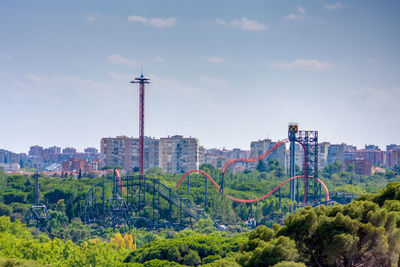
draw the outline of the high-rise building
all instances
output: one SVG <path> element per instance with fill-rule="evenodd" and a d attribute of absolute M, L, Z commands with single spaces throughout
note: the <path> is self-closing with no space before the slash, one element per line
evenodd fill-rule
<path fill-rule="evenodd" d="M 392 153 L 393 167 L 400 167 L 400 147 L 396 148 L 395 148 L 391 150 Z"/>
<path fill-rule="evenodd" d="M 174 136 L 160 139 L 159 156 L 159 162 L 160 166 L 164 171 L 174 173 L 184 173 L 190 170 L 199 168 L 199 142 L 197 138 L 185 138 L 179 135 Z"/>
<path fill-rule="evenodd" d="M 68 155 L 72 157 L 75 157 L 77 153 L 77 150 L 75 148 L 69 147 L 67 147 L 63 149 L 62 152 L 64 154 Z"/>
<path fill-rule="evenodd" d="M 361 158 L 355 158 L 357 159 L 350 160 L 346 160 L 345 163 L 345 169 L 348 169 L 349 165 L 352 164 L 353 164 L 355 173 L 361 175 L 371 175 L 372 173 L 372 167 L 371 162 L 372 161 Z"/>
<path fill-rule="evenodd" d="M 250 147 L 251 152 L 250 153 L 250 157 L 257 157 L 263 154 L 273 147 L 276 143 L 277 142 L 273 142 L 269 139 L 263 139 L 265 140 L 260 140 L 251 142 Z M 282 145 L 277 148 L 268 155 L 263 161 L 267 163 L 268 159 L 274 159 L 278 160 L 280 165 L 285 166 L 285 154 L 286 150 L 284 145 Z M 254 169 L 257 165 L 257 163 L 253 163 L 252 166 Z"/>
<path fill-rule="evenodd" d="M 346 144 L 342 143 L 343 144 L 334 144 L 330 145 L 328 149 L 327 164 L 331 164 L 335 162 L 338 162 L 344 164 L 345 158 L 345 154 Z"/>
<path fill-rule="evenodd" d="M 46 163 L 56 163 L 60 161 L 61 147 L 54 146 L 52 147 L 51 147 L 43 149 L 42 156 L 43 161 Z"/>
<path fill-rule="evenodd" d="M 384 163 L 385 155 L 384 151 L 379 150 L 375 150 L 369 149 L 370 150 L 364 149 L 360 149 L 362 150 L 350 151 L 346 151 L 345 154 L 345 160 L 350 160 L 361 159 L 368 160 L 371 162 L 372 166 L 379 165 Z"/>
<path fill-rule="evenodd" d="M 365 150 L 369 150 L 376 151 L 380 150 L 378 146 L 374 145 L 370 144 L 372 145 L 365 145 Z"/>
<path fill-rule="evenodd" d="M 115 138 L 101 138 L 101 165 L 104 166 L 114 166 L 112 167 L 121 166 L 125 170 L 132 170 L 133 168 L 131 161 L 129 158 L 130 156 L 132 159 L 132 147 L 130 144 L 130 138 L 126 136 L 118 136 Z"/>
<path fill-rule="evenodd" d="M 42 157 L 43 149 L 43 147 L 42 146 L 34 145 L 36 146 L 31 146 L 29 152 L 29 156 L 31 156 Z"/>
<path fill-rule="evenodd" d="M 206 163 L 206 151 L 207 151 L 203 146 L 199 146 L 199 166 L 200 166 L 205 163 Z"/>
<path fill-rule="evenodd" d="M 83 158 L 88 160 L 89 161 L 98 161 L 100 160 L 100 156 L 97 149 L 92 147 L 91 147 L 84 149 Z"/>
<path fill-rule="evenodd" d="M 327 164 L 328 153 L 330 144 L 329 142 L 323 142 L 318 144 L 318 165 L 319 169 L 323 169 Z"/>
<path fill-rule="evenodd" d="M 19 163 L 21 157 L 20 156 L 20 155 L 7 150 L 1 149 L 0 150 L 0 163 Z"/>
<path fill-rule="evenodd" d="M 127 171 L 139 166 L 139 138 L 132 138 L 124 136 L 119 136 L 115 138 L 103 138 L 101 141 L 101 160 L 102 166 L 120 166 Z M 145 169 L 159 166 L 159 139 L 144 137 L 144 165 Z"/>

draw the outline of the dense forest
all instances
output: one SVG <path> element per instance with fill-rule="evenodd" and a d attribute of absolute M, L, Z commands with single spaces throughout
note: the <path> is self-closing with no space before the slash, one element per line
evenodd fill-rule
<path fill-rule="evenodd" d="M 251 207 L 245 204 L 235 204 L 225 198 L 208 183 L 208 202 L 206 207 L 204 196 L 205 178 L 200 175 L 191 175 L 189 195 L 186 183 L 181 185 L 178 192 L 205 209 L 212 219 L 217 219 L 228 227 L 222 232 L 216 230 L 211 219 L 201 219 L 191 227 L 179 232 L 171 228 L 152 230 L 123 227 L 115 228 L 92 228 L 83 224 L 79 218 L 86 193 L 91 186 L 99 182 L 102 178 L 40 177 L 40 201 L 49 207 L 52 237 L 35 229 L 24 225 L 23 218 L 34 199 L 34 179 L 29 176 L 0 173 L 0 249 L 0 266 L 39 266 L 43 265 L 66 266 L 192 266 L 196 265 L 225 266 L 398 266 L 400 249 L 400 181 L 399 170 L 390 170 L 370 176 L 357 175 L 350 169 L 346 170 L 339 164 L 332 164 L 321 171 L 320 176 L 328 186 L 332 196 L 350 195 L 357 199 L 346 205 L 307 207 L 288 213 L 293 205 L 289 200 L 287 187 L 281 191 L 283 201 L 280 207 L 277 196 L 261 201 Z M 237 197 L 250 199 L 264 194 L 274 187 L 284 176 L 280 166 L 271 160 L 263 169 L 225 176 L 226 191 Z M 163 173 L 158 168 L 149 169 L 146 175 L 160 178 L 163 183 L 172 188 L 181 176 Z M 243 222 L 250 216 L 250 208 L 260 225 L 253 230 Z M 218 181 L 219 170 L 204 164 L 202 168 Z M 111 185 L 107 185 L 107 193 L 111 193 Z"/>

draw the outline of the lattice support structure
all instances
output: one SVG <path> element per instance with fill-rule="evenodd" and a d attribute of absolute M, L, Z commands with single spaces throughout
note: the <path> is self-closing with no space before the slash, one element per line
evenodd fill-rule
<path fill-rule="evenodd" d="M 50 226 L 49 222 L 50 220 L 50 216 L 48 212 L 47 207 L 45 204 L 39 203 L 39 175 L 37 171 L 34 176 L 35 181 L 34 196 L 34 200 L 35 204 L 31 206 L 28 210 L 27 214 L 25 216 L 25 221 L 28 226 L 33 226 L 44 232 L 50 234 Z"/>
<path fill-rule="evenodd" d="M 118 227 L 124 224 L 150 228 L 165 227 L 169 227 L 174 224 L 177 229 L 182 229 L 191 223 L 191 219 L 197 220 L 207 217 L 204 211 L 199 209 L 188 200 L 181 197 L 174 191 L 170 188 L 161 183 L 158 179 L 151 179 L 144 176 L 130 176 L 121 178 L 119 183 L 113 183 L 113 198 L 108 198 L 103 211 L 104 192 L 104 185 L 102 182 L 95 185 L 90 189 L 86 195 L 82 219 L 86 224 L 96 224 L 106 226 Z M 162 214 L 160 207 L 162 200 L 164 209 Z"/>
<path fill-rule="evenodd" d="M 38 204 L 30 207 L 25 217 L 25 221 L 28 226 L 34 226 L 40 230 L 49 234 L 50 232 L 50 223 L 49 225 L 50 216 L 47 209 L 46 205 L 42 204 Z"/>
<path fill-rule="evenodd" d="M 121 225 L 125 224 L 129 224 L 129 222 L 131 215 L 131 211 L 124 199 L 118 196 L 119 197 L 108 199 L 109 208 L 111 225 L 115 227 Z"/>
<path fill-rule="evenodd" d="M 308 177 L 313 177 L 318 178 L 318 131 L 299 131 L 296 136 L 296 140 L 303 143 L 306 149 L 306 154 L 307 164 L 305 172 L 306 172 Z M 316 201 L 320 199 L 321 192 L 321 188 L 319 183 L 314 179 L 306 179 L 307 187 L 307 198 L 308 202 Z"/>

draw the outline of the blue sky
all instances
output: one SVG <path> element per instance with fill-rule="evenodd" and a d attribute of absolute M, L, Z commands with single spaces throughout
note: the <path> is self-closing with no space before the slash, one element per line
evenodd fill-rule
<path fill-rule="evenodd" d="M 320 141 L 343 142 L 361 147 L 367 144 L 377 144 L 383 148 L 387 144 L 400 142 L 400 52 L 400 1 L 325 1 L 321 0 L 295 1 L 186 1 L 0 1 L 0 108 L 1 116 L 0 147 L 18 152 L 26 152 L 30 145 L 57 146 L 73 146 L 80 150 L 90 146 L 99 147 L 101 137 L 121 135 L 138 136 L 138 88 L 128 82 L 139 74 L 142 64 L 145 74 L 152 80 L 146 91 L 146 135 L 158 137 L 177 134 L 197 137 L 204 147 L 248 148 L 251 141 L 266 138 L 277 140 L 287 137 L 287 125 L 289 121 L 298 121 L 301 130 L 319 130 Z"/>

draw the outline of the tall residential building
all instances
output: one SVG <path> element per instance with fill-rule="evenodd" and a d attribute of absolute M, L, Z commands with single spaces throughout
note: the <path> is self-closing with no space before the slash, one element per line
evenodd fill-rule
<path fill-rule="evenodd" d="M 369 150 L 376 151 L 380 150 L 378 146 L 374 145 L 370 144 L 372 145 L 365 145 L 365 150 Z"/>
<path fill-rule="evenodd" d="M 203 146 L 199 146 L 199 166 L 200 166 L 205 163 L 206 163 L 206 151 L 207 151 Z"/>
<path fill-rule="evenodd" d="M 392 153 L 393 167 L 400 167 L 400 147 L 392 149 Z"/>
<path fill-rule="evenodd" d="M 260 140 L 251 142 L 250 147 L 251 148 L 250 157 L 257 157 L 263 154 L 273 147 L 276 143 L 277 142 L 273 142 L 269 139 L 263 139 L 265 140 Z M 278 160 L 280 165 L 285 166 L 285 145 L 281 145 L 283 146 L 280 146 L 269 154 L 263 161 L 266 162 L 270 159 L 274 159 Z M 253 163 L 253 167 L 254 169 L 257 164 L 258 163 Z"/>
<path fill-rule="evenodd" d="M 387 168 L 393 168 L 395 165 L 393 158 L 393 154 L 394 154 L 398 153 L 395 151 L 400 151 L 400 145 L 392 144 L 386 146 L 385 157 L 384 161 Z M 399 164 L 398 166 L 400 166 Z"/>
<path fill-rule="evenodd" d="M 52 147 L 51 147 L 43 149 L 42 156 L 44 162 L 47 163 L 55 163 L 59 162 L 60 155 L 61 153 L 61 147 L 54 146 Z"/>
<path fill-rule="evenodd" d="M 63 149 L 62 152 L 64 154 L 68 155 L 72 157 L 75 157 L 77 153 L 77 150 L 75 148 L 69 147 L 67 147 Z"/>
<path fill-rule="evenodd" d="M 364 149 L 360 149 L 362 150 L 350 151 L 346 151 L 345 154 L 345 160 L 351 160 L 360 159 L 369 160 L 373 166 L 384 163 L 385 155 L 384 151 L 379 150 L 375 150 L 369 149 L 370 150 Z"/>
<path fill-rule="evenodd" d="M 319 169 L 323 169 L 327 164 L 328 152 L 330 144 L 329 142 L 323 142 L 318 144 L 318 167 Z"/>
<path fill-rule="evenodd" d="M 0 163 L 19 163 L 21 158 L 20 154 L 17 154 L 7 150 L 1 149 L 0 150 Z"/>
<path fill-rule="evenodd" d="M 101 138 L 101 166 L 121 166 L 125 170 L 129 170 L 134 169 L 129 159 L 129 155 L 132 153 L 129 151 L 130 147 L 129 144 L 130 138 L 126 136 L 118 136 L 114 138 L 108 137 L 110 138 Z"/>
<path fill-rule="evenodd" d="M 36 146 L 31 146 L 28 154 L 29 156 L 42 157 L 43 152 L 43 148 L 42 146 L 34 145 Z"/>
<path fill-rule="evenodd" d="M 134 168 L 139 166 L 139 138 L 132 138 L 125 136 L 118 136 L 115 138 L 102 138 L 101 143 L 101 160 L 102 166 L 121 166 L 124 170 L 128 171 Z M 155 167 L 159 166 L 159 140 L 154 138 L 146 137 L 144 139 L 144 168 L 147 169 L 151 167 Z"/>
<path fill-rule="evenodd" d="M 339 162 L 343 164 L 344 164 L 345 158 L 345 154 L 346 144 L 342 143 L 343 144 L 334 144 L 330 145 L 328 149 L 327 164 L 331 164 L 335 162 Z"/>
<path fill-rule="evenodd" d="M 372 173 L 372 167 L 371 162 L 372 161 L 361 158 L 355 158 L 357 159 L 347 160 L 345 162 L 345 169 L 347 169 L 350 164 L 353 164 L 354 166 L 354 171 L 356 174 L 365 175 L 371 175 Z"/>
<path fill-rule="evenodd" d="M 190 170 L 199 168 L 199 142 L 197 138 L 185 138 L 179 135 L 174 136 L 165 138 L 160 138 L 159 155 L 159 165 L 164 171 L 172 173 L 184 173 Z"/>

